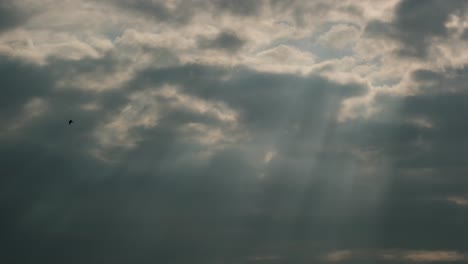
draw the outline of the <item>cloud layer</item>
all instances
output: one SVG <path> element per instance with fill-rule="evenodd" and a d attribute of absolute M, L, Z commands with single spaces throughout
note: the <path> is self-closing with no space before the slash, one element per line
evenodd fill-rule
<path fill-rule="evenodd" d="M 25 0 L 0 3 L 0 187 L 0 261 L 7 263 L 430 263 L 466 263 L 468 203 L 466 158 L 468 129 L 465 112 L 468 105 L 466 39 L 466 3 L 462 1 L 290 1 L 145 0 L 133 1 L 107 0 L 38 1 Z"/>

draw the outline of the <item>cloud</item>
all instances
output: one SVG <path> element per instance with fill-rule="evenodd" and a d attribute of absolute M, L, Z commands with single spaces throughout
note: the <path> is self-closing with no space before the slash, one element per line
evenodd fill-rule
<path fill-rule="evenodd" d="M 463 197 L 448 197 L 447 200 L 448 201 L 460 206 L 468 206 L 468 199 L 467 199 Z"/>
<path fill-rule="evenodd" d="M 329 254 L 325 257 L 326 260 L 330 262 L 340 262 L 348 260 L 353 257 L 353 252 L 348 250 L 342 250 L 344 251 L 339 251 L 333 252 Z"/>
<path fill-rule="evenodd" d="M 323 43 L 323 45 L 329 46 L 338 49 L 343 49 L 347 46 L 353 44 L 359 36 L 360 33 L 359 30 L 352 26 L 344 25 L 338 25 L 333 27 L 319 38 L 319 42 Z"/>
<path fill-rule="evenodd" d="M 116 5 L 124 9 L 136 12 L 145 16 L 151 19 L 162 22 L 180 24 L 180 23 L 184 24 L 189 22 L 193 16 L 193 12 L 190 8 L 195 6 L 188 5 L 181 2 L 177 2 L 176 6 L 170 7 L 165 1 L 148 1 L 142 0 L 127 2 L 129 1 L 116 0 L 112 0 L 111 3 Z"/>
<path fill-rule="evenodd" d="M 465 41 L 465 3 L 429 1 L 423 5 L 414 1 L 215 1 L 211 0 L 183 1 L 46 1 L 26 0 L 0 6 L 0 80 L 0 212 L 0 243 L 3 262 L 72 263 L 390 263 L 466 263 L 466 169 L 467 144 L 466 107 L 467 103 Z"/>
<path fill-rule="evenodd" d="M 13 122 L 15 114 L 19 112 L 22 107 L 28 103 L 28 99 L 31 99 L 35 97 L 39 98 L 45 95 L 53 82 L 53 78 L 50 73 L 41 68 L 25 63 L 13 60 L 7 57 L 3 57 L 0 66 L 0 71 L 4 77 L 0 82 L 2 83 L 2 98 L 0 102 L 1 106 L 0 122 L 2 125 Z M 30 86 L 34 83 L 34 88 Z"/>
<path fill-rule="evenodd" d="M 211 0 L 211 1 L 215 7 L 221 10 L 223 10 L 231 12 L 232 14 L 244 16 L 249 16 L 258 14 L 258 12 L 260 12 L 262 5 L 264 1 L 259 0 L 261 1 L 235 0 L 230 0 L 226 1 L 218 0 Z"/>
<path fill-rule="evenodd" d="M 0 34 L 4 31 L 13 29 L 23 23 L 27 19 L 27 15 L 20 10 L 14 3 L 14 1 L 10 1 L 9 0 L 5 1 L 2 1 L 2 3 L 0 3 Z"/>
<path fill-rule="evenodd" d="M 235 33 L 227 32 L 219 32 L 218 35 L 211 39 L 202 36 L 198 39 L 197 43 L 200 48 L 209 49 L 219 49 L 224 50 L 228 52 L 235 52 L 239 50 L 245 43 L 245 41 L 238 37 Z"/>
<path fill-rule="evenodd" d="M 102 260 L 110 253 L 103 245 L 108 244 L 112 248 L 130 246 L 127 242 L 133 235 L 148 236 L 140 243 L 164 243 L 153 235 L 159 232 L 169 232 L 165 240 L 175 244 L 171 251 L 182 246 L 181 240 L 188 241 L 191 249 L 184 253 L 189 258 L 196 257 L 199 251 L 206 252 L 215 245 L 218 238 L 239 240 L 253 228 L 231 220 L 254 217 L 257 205 L 246 206 L 248 197 L 256 193 L 257 176 L 263 168 L 257 168 L 253 160 L 263 161 L 265 152 L 256 150 L 264 144 L 257 131 L 267 131 L 281 120 L 299 123 L 297 128 L 311 131 L 301 116 L 305 109 L 294 112 L 286 112 L 297 99 L 308 101 L 320 97 L 323 103 L 309 105 L 316 110 L 313 118 L 318 122 L 326 122 L 319 109 L 330 107 L 328 111 L 336 112 L 341 99 L 364 92 L 365 88 L 355 85 L 339 85 L 314 76 L 305 78 L 289 75 L 260 73 L 249 69 L 240 69 L 228 79 L 224 77 L 232 73 L 227 69 L 198 65 L 188 65 L 142 71 L 121 89 L 91 93 L 85 89 L 75 89 L 65 86 L 58 89 L 61 78 L 67 78 L 67 71 L 85 70 L 90 66 L 112 62 L 112 56 L 98 59 L 54 61 L 42 66 L 31 64 L 13 67 L 19 62 L 11 61 L 7 68 L 30 75 L 37 71 L 45 71 L 36 77 L 21 79 L 29 84 L 14 83 L 15 91 L 25 92 L 22 101 L 8 101 L 18 109 L 12 112 L 12 120 L 20 114 L 23 104 L 27 109 L 36 94 L 28 91 L 36 91 L 39 78 L 45 78 L 44 91 L 40 95 L 47 104 L 47 109 L 33 120 L 23 124 L 19 132 L 2 134 L 2 155 L 10 165 L 2 168 L 2 173 L 16 176 L 4 180 L 1 185 L 12 187 L 11 191 L 3 192 L 10 198 L 3 209 L 7 216 L 1 226 L 10 230 L 8 234 L 25 237 L 25 244 L 10 244 L 8 248 L 16 248 L 21 252 L 24 247 L 34 246 L 37 240 L 22 229 L 31 227 L 49 246 L 30 252 L 39 259 L 47 259 L 58 242 L 65 245 L 68 257 L 64 256 L 60 260 L 72 258 L 79 261 L 87 259 Z M 18 170 L 17 163 L 22 154 L 16 150 L 19 143 L 28 154 L 25 158 L 38 174 L 47 175 L 35 182 L 28 170 Z M 95 159 L 94 152 L 101 139 L 109 141 L 109 156 L 99 156 L 112 159 Z M 147 262 L 143 249 L 132 247 L 126 257 Z M 291 83 L 292 95 L 281 93 L 283 83 Z M 185 228 L 181 227 L 188 216 L 195 222 Z M 212 229 L 215 220 L 224 222 L 218 231 Z M 81 105 L 94 104 L 92 111 L 82 111 Z M 126 231 L 117 231 L 129 220 L 131 228 Z M 101 238 L 85 246 L 96 233 Z M 94 131 L 103 131 L 107 135 L 95 137 Z M 132 148 L 122 147 L 121 142 L 131 142 Z M 41 182 L 55 183 L 44 190 Z M 20 193 L 18 188 L 24 181 L 29 182 Z M 74 127 L 65 124 L 71 117 L 75 122 Z M 190 205 L 183 202 L 187 194 L 191 199 Z M 119 192 L 120 186 L 135 186 Z M 162 249 L 155 256 L 160 258 L 166 249 Z M 200 239 L 207 241 L 194 248 Z M 264 95 L 256 100 L 251 94 Z M 100 251 L 90 255 L 92 247 Z M 118 170 L 124 178 L 114 176 Z M 12 258 L 22 259 L 19 255 L 11 254 Z M 108 225 L 113 214 L 114 224 Z M 115 208 L 109 208 L 109 203 L 115 204 Z M 245 89 L 241 94 L 234 90 Z M 284 156 L 284 149 L 277 154 Z M 24 190 L 28 195 L 21 197 Z M 160 85 L 162 81 L 170 86 Z M 149 234 L 147 228 L 154 228 Z"/>
<path fill-rule="evenodd" d="M 145 16 L 147 18 L 166 23 L 174 24 L 180 26 L 189 23 L 200 10 L 209 10 L 216 14 L 220 12 L 242 17 L 245 16 L 249 17 L 254 16 L 260 13 L 263 7 L 263 1 L 227 0 L 229 1 L 211 0 L 198 0 L 190 3 L 179 1 L 140 0 L 131 2 L 118 0 L 111 0 L 110 3 L 116 5 L 122 9 L 135 12 Z"/>
<path fill-rule="evenodd" d="M 256 54 L 256 56 L 249 60 L 249 64 L 259 70 L 274 72 L 285 73 L 295 73 L 299 72 L 304 73 L 309 73 L 315 61 L 314 55 L 308 52 L 296 49 L 296 48 L 285 45 L 280 45 L 270 49 L 264 50 Z"/>
<path fill-rule="evenodd" d="M 383 250 L 367 251 L 344 250 L 332 252 L 325 256 L 326 262 L 339 263 L 352 261 L 357 260 L 357 261 L 369 258 L 373 259 L 379 263 L 386 263 L 390 262 L 395 263 L 405 263 L 409 261 L 411 263 L 447 263 L 460 262 L 466 260 L 466 256 L 462 253 L 451 251 L 436 250 L 430 251 L 416 251 L 394 250 Z"/>
<path fill-rule="evenodd" d="M 462 254 L 456 252 L 444 251 L 432 251 L 434 252 L 426 251 L 420 251 L 418 252 L 413 252 L 406 254 L 404 258 L 415 262 L 447 262 L 462 261 L 466 259 L 466 257 Z"/>
<path fill-rule="evenodd" d="M 389 22 L 375 20 L 368 23 L 366 28 L 366 32 L 371 35 L 391 38 L 400 42 L 401 46 L 398 52 L 403 57 L 407 56 L 411 57 L 422 58 L 426 58 L 429 49 L 434 38 L 444 38 L 448 36 L 448 31 L 446 25 L 452 13 L 462 10 L 466 7 L 464 1 L 453 1 L 449 3 L 437 0 L 425 2 L 424 4 L 413 0 L 403 0 L 395 7 L 395 16 L 393 20 Z"/>

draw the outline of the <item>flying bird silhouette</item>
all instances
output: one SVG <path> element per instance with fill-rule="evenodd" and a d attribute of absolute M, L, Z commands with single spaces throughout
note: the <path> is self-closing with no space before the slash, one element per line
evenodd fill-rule
<path fill-rule="evenodd" d="M 73 122 L 72 120 L 69 120 L 68 124 L 69 123 L 70 126 Z"/>

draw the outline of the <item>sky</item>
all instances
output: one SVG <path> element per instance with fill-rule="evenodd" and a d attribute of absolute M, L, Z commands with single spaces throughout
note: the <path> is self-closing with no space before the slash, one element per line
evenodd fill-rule
<path fill-rule="evenodd" d="M 0 263 L 71 264 L 119 263 L 218 264 L 306 264 L 468 263 L 468 127 L 467 123 L 468 101 L 468 1 L 459 0 L 192 0 L 2 0 L 0 9 Z"/>

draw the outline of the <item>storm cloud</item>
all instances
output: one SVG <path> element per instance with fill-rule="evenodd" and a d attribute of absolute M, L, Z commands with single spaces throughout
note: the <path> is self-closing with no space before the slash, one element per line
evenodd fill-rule
<path fill-rule="evenodd" d="M 449 20 L 451 15 L 464 15 L 467 5 L 464 1 L 458 1 L 456 0 L 447 2 L 438 0 L 422 2 L 411 0 L 402 0 L 396 7 L 394 19 L 390 22 L 384 22 L 377 20 L 371 21 L 367 26 L 367 32 L 372 35 L 379 35 L 385 37 L 393 38 L 399 41 L 402 46 L 398 51 L 402 57 L 423 57 L 427 56 L 428 49 L 435 38 L 447 38 L 450 30 L 445 26 Z"/>

